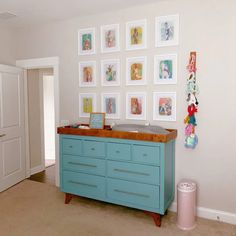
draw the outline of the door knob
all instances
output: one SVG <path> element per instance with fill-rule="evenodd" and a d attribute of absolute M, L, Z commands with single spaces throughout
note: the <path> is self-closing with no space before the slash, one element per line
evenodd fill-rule
<path fill-rule="evenodd" d="M 6 134 L 0 134 L 0 138 L 6 136 Z"/>

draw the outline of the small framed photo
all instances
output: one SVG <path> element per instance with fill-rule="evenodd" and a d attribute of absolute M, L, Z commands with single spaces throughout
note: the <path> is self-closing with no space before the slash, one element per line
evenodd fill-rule
<path fill-rule="evenodd" d="M 167 54 L 165 55 L 156 55 L 154 58 L 154 84 L 176 84 L 177 82 L 177 54 Z"/>
<path fill-rule="evenodd" d="M 93 129 L 104 129 L 105 123 L 105 113 L 96 112 L 96 113 L 93 112 L 91 113 L 90 114 L 89 127 Z"/>
<path fill-rule="evenodd" d="M 103 93 L 101 96 L 101 110 L 106 113 L 106 118 L 109 119 L 120 119 L 120 94 L 118 93 Z"/>
<path fill-rule="evenodd" d="M 95 87 L 96 85 L 96 62 L 94 61 L 82 61 L 84 62 L 79 62 L 79 86 L 82 87 Z"/>
<path fill-rule="evenodd" d="M 94 93 L 80 93 L 79 96 L 79 116 L 82 117 L 90 117 L 90 113 L 95 112 L 96 110 L 96 94 Z"/>
<path fill-rule="evenodd" d="M 88 28 L 84 29 L 80 29 L 78 32 L 78 43 L 79 55 L 88 55 L 95 54 L 95 28 Z"/>
<path fill-rule="evenodd" d="M 146 93 L 142 92 L 137 93 L 129 92 L 126 96 L 126 119 L 130 119 L 145 120 L 146 118 Z"/>
<path fill-rule="evenodd" d="M 179 15 L 171 15 L 167 16 L 163 16 L 157 17 L 155 19 L 155 46 L 157 47 L 170 46 L 174 46 L 179 44 Z"/>
<path fill-rule="evenodd" d="M 119 24 L 114 24 L 110 25 L 105 25 L 101 26 L 101 52 L 103 53 L 107 53 L 120 51 L 120 43 L 119 28 Z"/>
<path fill-rule="evenodd" d="M 144 55 L 143 57 L 139 57 L 127 58 L 126 61 L 126 85 L 145 85 L 146 83 L 146 73 L 147 59 Z"/>
<path fill-rule="evenodd" d="M 120 84 L 120 60 L 118 59 L 112 59 L 110 60 L 102 60 L 101 63 L 101 76 L 102 86 L 119 86 Z"/>
<path fill-rule="evenodd" d="M 126 23 L 126 50 L 132 50 L 143 49 L 147 48 L 147 20 L 145 19 L 142 20 L 132 21 Z"/>
<path fill-rule="evenodd" d="M 154 92 L 153 95 L 153 120 L 166 121 L 176 121 L 176 93 L 174 92 Z"/>

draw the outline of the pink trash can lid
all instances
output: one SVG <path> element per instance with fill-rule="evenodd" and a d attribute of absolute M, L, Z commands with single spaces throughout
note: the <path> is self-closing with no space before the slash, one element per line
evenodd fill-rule
<path fill-rule="evenodd" d="M 183 181 L 179 182 L 178 186 L 178 190 L 185 192 L 191 192 L 196 190 L 196 183 L 192 181 L 188 180 L 181 180 Z"/>

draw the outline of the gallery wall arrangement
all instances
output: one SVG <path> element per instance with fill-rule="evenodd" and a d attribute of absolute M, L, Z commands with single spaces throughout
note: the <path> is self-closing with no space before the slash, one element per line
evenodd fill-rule
<path fill-rule="evenodd" d="M 173 85 L 177 84 L 177 70 L 178 58 L 177 53 L 156 54 L 153 58 L 149 57 L 145 53 L 148 46 L 147 19 L 142 19 L 138 20 L 125 22 L 125 45 L 124 49 L 126 53 L 137 50 L 141 55 L 135 57 L 131 55 L 126 57 L 125 62 L 125 78 L 121 78 L 121 61 L 114 52 L 122 53 L 122 49 L 120 45 L 120 24 L 100 25 L 100 36 L 101 44 L 99 51 L 95 47 L 95 40 L 99 35 L 95 35 L 96 31 L 95 27 L 79 29 L 78 34 L 78 53 L 80 57 L 79 64 L 79 87 L 84 88 L 90 88 L 90 91 L 94 89 L 93 93 L 79 93 L 79 117 L 89 117 L 89 113 L 97 111 L 97 95 L 99 95 L 101 103 L 101 112 L 106 113 L 106 119 L 120 119 L 121 111 L 121 106 L 125 113 L 125 118 L 133 120 L 146 120 L 146 113 L 153 114 L 152 120 L 163 121 L 176 121 L 176 92 L 166 92 L 154 91 L 152 99 L 152 110 L 147 110 L 147 96 L 149 96 L 146 90 L 147 81 L 147 67 L 150 62 L 154 63 L 153 80 L 153 86 L 159 86 L 159 91 L 162 85 Z M 152 30 L 155 32 L 155 47 L 165 47 L 178 46 L 179 42 L 179 14 L 174 15 L 162 16 L 156 17 L 154 26 Z M 111 59 L 101 59 L 99 62 L 94 60 L 83 60 L 83 56 L 91 56 L 98 53 L 105 54 L 110 54 L 115 56 Z M 125 95 L 125 104 L 121 104 L 120 100 L 122 92 L 121 84 L 127 86 L 128 89 L 137 86 L 142 89 L 139 92 L 127 91 Z M 104 88 L 109 86 L 109 92 L 103 91 L 98 94 L 96 88 L 99 84 Z M 97 68 L 100 68 L 100 73 L 97 74 Z M 117 89 L 113 92 L 112 87 Z"/>

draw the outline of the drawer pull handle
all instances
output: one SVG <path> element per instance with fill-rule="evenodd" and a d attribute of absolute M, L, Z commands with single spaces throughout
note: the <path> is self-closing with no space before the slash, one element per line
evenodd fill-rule
<path fill-rule="evenodd" d="M 73 148 L 72 144 L 71 146 L 70 144 L 69 148 Z"/>
<path fill-rule="evenodd" d="M 96 148 L 91 148 L 92 151 L 96 150 L 94 149 Z"/>
<path fill-rule="evenodd" d="M 133 171 L 120 169 L 115 168 L 114 171 L 124 173 L 132 174 L 146 176 L 150 176 L 150 174 L 146 173 Z"/>
<path fill-rule="evenodd" d="M 81 163 L 75 162 L 68 162 L 68 164 L 76 165 L 88 167 L 96 168 L 97 166 L 96 165 L 88 164 Z"/>
<path fill-rule="evenodd" d="M 121 152 L 118 150 L 116 150 L 116 153 L 119 154 Z"/>
<path fill-rule="evenodd" d="M 97 185 L 89 184 L 75 181 L 69 180 L 71 181 L 67 181 L 70 183 L 84 186 L 90 187 L 97 188 Z"/>
<path fill-rule="evenodd" d="M 143 155 L 143 157 L 147 157 L 148 156 L 145 152 Z"/>
<path fill-rule="evenodd" d="M 114 189 L 115 192 L 122 193 L 124 194 L 136 196 L 145 198 L 149 198 L 151 196 L 144 194 L 137 193 L 126 191 L 121 190 L 117 189 Z"/>

